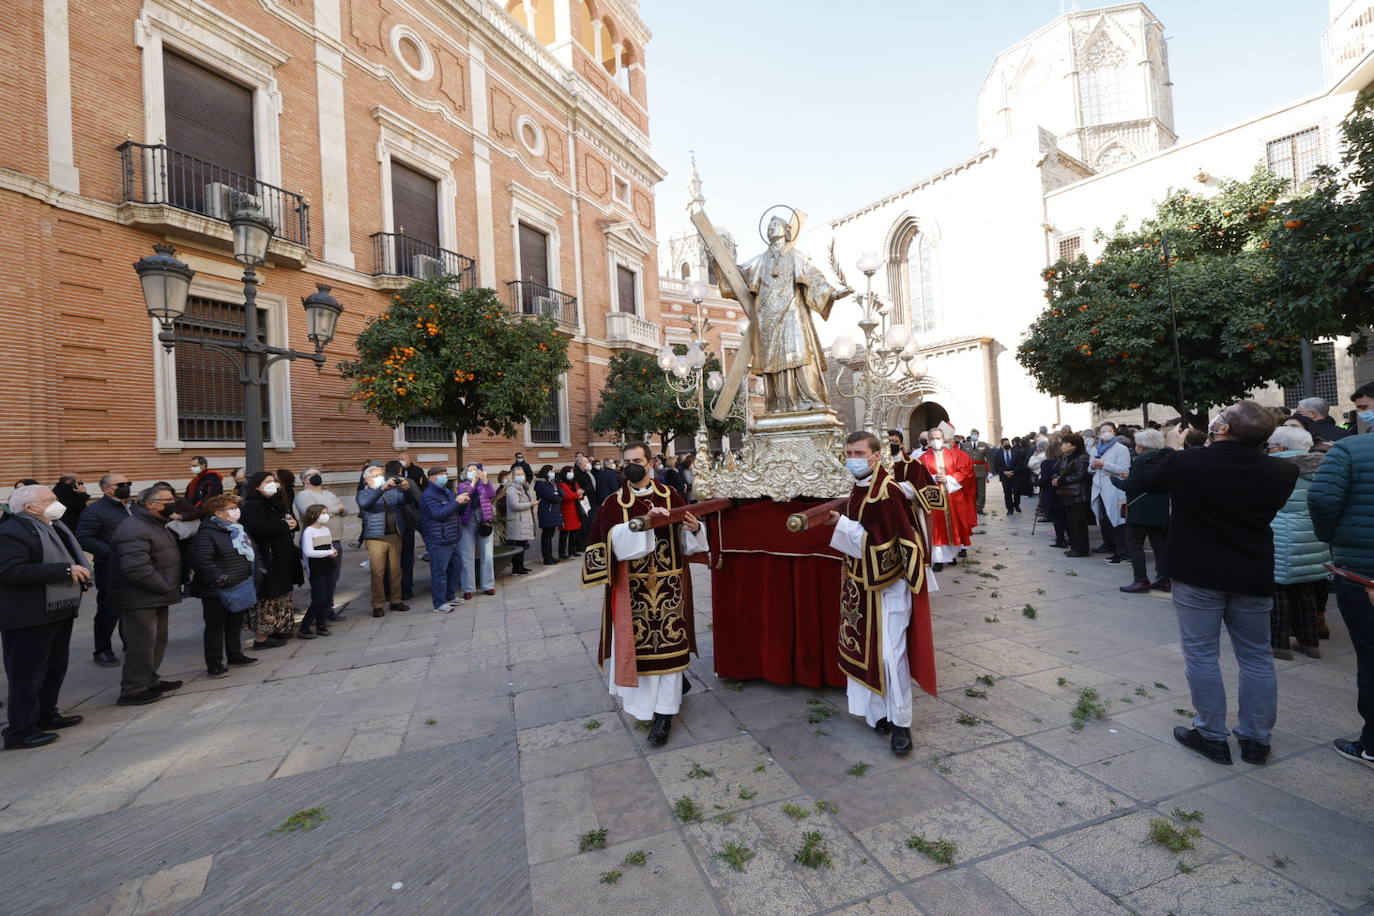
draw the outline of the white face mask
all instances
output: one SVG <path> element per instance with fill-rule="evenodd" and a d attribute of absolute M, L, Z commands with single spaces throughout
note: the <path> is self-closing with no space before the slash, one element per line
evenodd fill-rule
<path fill-rule="evenodd" d="M 930 448 L 937 450 L 942 450 L 945 446 L 944 440 L 931 440 L 929 443 Z"/>
<path fill-rule="evenodd" d="M 570 480 L 574 479 L 574 473 L 570 471 L 565 473 L 565 479 Z"/>
<path fill-rule="evenodd" d="M 1098 441 L 1106 441 L 1113 438 L 1115 434 L 1109 430 L 1100 430 L 1098 434 Z"/>
<path fill-rule="evenodd" d="M 471 482 L 476 480 L 478 476 L 478 472 L 475 470 L 469 470 L 466 474 L 467 480 Z"/>
<path fill-rule="evenodd" d="M 46 507 L 43 511 L 44 517 L 52 521 L 62 518 L 66 511 L 66 507 L 60 502 L 55 500 Z"/>
<path fill-rule="evenodd" d="M 226 514 L 229 522 L 236 525 L 239 521 L 241 516 L 241 508 L 236 507 L 226 510 Z"/>
<path fill-rule="evenodd" d="M 371 488 L 379 488 L 383 485 L 384 481 L 381 475 L 368 478 L 367 484 Z"/>
<path fill-rule="evenodd" d="M 525 476 L 522 474 L 517 474 L 513 476 L 514 482 L 518 484 L 523 484 L 525 481 Z"/>
<path fill-rule="evenodd" d="M 322 513 L 319 517 L 318 515 L 317 523 L 321 525 L 326 524 L 330 519 L 330 515 L 326 513 Z"/>
<path fill-rule="evenodd" d="M 554 472 L 550 471 L 545 475 L 547 480 L 551 481 L 555 480 L 556 476 Z"/>
<path fill-rule="evenodd" d="M 279 490 L 279 484 L 275 481 L 271 481 L 262 485 L 260 489 L 263 494 L 270 497 L 276 494 Z"/>
<path fill-rule="evenodd" d="M 201 466 L 197 465 L 192 465 L 190 470 L 193 475 L 198 475 L 202 470 Z"/>

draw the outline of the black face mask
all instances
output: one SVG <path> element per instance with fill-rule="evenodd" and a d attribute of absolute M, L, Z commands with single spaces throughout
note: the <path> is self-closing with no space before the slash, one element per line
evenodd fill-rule
<path fill-rule="evenodd" d="M 890 453 L 895 456 L 900 454 L 902 449 L 900 443 L 890 443 Z"/>
<path fill-rule="evenodd" d="M 313 486 L 321 486 L 323 482 L 322 476 L 318 474 L 315 474 L 310 476 L 307 480 L 308 483 Z"/>
<path fill-rule="evenodd" d="M 627 480 L 633 484 L 639 484 L 647 475 L 647 470 L 644 466 L 636 464 L 628 464 L 624 471 Z"/>
<path fill-rule="evenodd" d="M 164 518 L 170 518 L 175 512 L 175 504 L 170 504 L 159 510 L 159 515 Z"/>
<path fill-rule="evenodd" d="M 114 498 L 124 500 L 130 498 L 131 492 L 131 483 L 123 483 L 114 486 Z"/>

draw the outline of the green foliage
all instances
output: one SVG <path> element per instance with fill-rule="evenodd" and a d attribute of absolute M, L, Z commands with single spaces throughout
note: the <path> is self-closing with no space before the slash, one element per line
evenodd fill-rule
<path fill-rule="evenodd" d="M 606 846 L 607 832 L 607 828 L 597 828 L 586 832 L 579 837 L 579 853 L 588 851 L 594 849 L 604 849 Z"/>
<path fill-rule="evenodd" d="M 646 865 L 648 853 L 641 849 L 628 852 L 625 856 L 622 864 L 629 866 L 642 866 Z"/>
<path fill-rule="evenodd" d="M 845 772 L 854 777 L 861 777 L 865 775 L 871 767 L 869 763 L 861 761 L 850 766 Z"/>
<path fill-rule="evenodd" d="M 738 797 L 743 800 L 749 800 L 753 798 L 757 795 L 757 790 L 746 786 L 741 786 L 738 791 Z"/>
<path fill-rule="evenodd" d="M 1153 842 L 1169 849 L 1174 852 L 1180 852 L 1194 848 L 1194 840 L 1201 837 L 1201 831 L 1195 826 L 1188 826 L 1181 829 L 1165 818 L 1155 818 L 1150 820 L 1148 838 Z"/>
<path fill-rule="evenodd" d="M 819 800 L 815 802 L 815 809 L 818 814 L 828 813 L 833 814 L 838 813 L 838 806 L 831 802 L 824 800 Z"/>
<path fill-rule="evenodd" d="M 1023 616 L 1029 619 L 1036 619 L 1038 615 L 1037 609 L 1033 605 L 1027 604 L 1023 607 L 1022 612 Z"/>
<path fill-rule="evenodd" d="M 970 687 L 971 688 L 966 688 L 964 692 L 965 696 L 972 698 L 987 698 L 988 694 L 985 690 L 978 689 Z"/>
<path fill-rule="evenodd" d="M 833 862 L 823 835 L 818 831 L 810 831 L 803 834 L 802 843 L 794 855 L 794 861 L 809 868 L 833 868 Z"/>
<path fill-rule="evenodd" d="M 967 713 L 962 713 L 954 720 L 959 724 L 968 727 L 974 727 L 981 723 L 980 719 Z"/>
<path fill-rule="evenodd" d="M 598 407 L 591 420 L 592 427 L 597 431 L 623 434 L 638 433 L 650 434 L 663 438 L 695 432 L 697 425 L 696 413 L 677 407 L 675 394 L 669 386 L 664 371 L 660 369 L 653 355 L 625 349 L 612 357 Z"/>
<path fill-rule="evenodd" d="M 602 724 L 600 720 L 596 719 L 592 719 L 585 723 L 583 727 L 587 730 L 592 731 L 599 729 Z"/>
<path fill-rule="evenodd" d="M 906 846 L 921 853 L 936 863 L 943 865 L 952 865 L 957 851 L 957 846 L 954 842 L 941 838 L 933 840 L 928 840 L 921 834 L 910 836 L 905 842 Z"/>
<path fill-rule="evenodd" d="M 703 817 L 703 812 L 697 803 L 687 795 L 678 798 L 674 803 L 674 813 L 683 823 L 689 823 L 701 821 Z"/>
<path fill-rule="evenodd" d="M 618 883 L 623 876 L 623 872 L 620 868 L 615 868 L 601 873 L 599 877 L 599 883 L 613 885 Z"/>
<path fill-rule="evenodd" d="M 313 830 L 325 821 L 329 819 L 323 807 L 314 807 L 298 811 L 290 815 L 280 824 L 270 832 L 274 834 L 293 832 L 300 830 Z"/>
<path fill-rule="evenodd" d="M 1071 728 L 1076 731 L 1082 730 L 1086 722 L 1091 719 L 1101 720 L 1107 716 L 1107 703 L 1100 702 L 1100 696 L 1094 688 L 1083 688 L 1078 693 L 1078 698 L 1077 702 L 1070 712 L 1072 723 Z"/>
<path fill-rule="evenodd" d="M 713 771 L 704 768 L 693 761 L 687 775 L 691 779 L 702 779 L 713 776 Z"/>
<path fill-rule="evenodd" d="M 975 679 L 977 683 L 987 686 L 995 686 L 995 678 L 990 675 L 980 675 Z"/>
<path fill-rule="evenodd" d="M 726 862 L 729 867 L 738 872 L 743 872 L 745 864 L 755 857 L 755 853 L 744 843 L 732 841 L 726 843 L 722 850 L 714 854 L 713 858 Z"/>
<path fill-rule="evenodd" d="M 1172 813 L 1173 817 L 1181 821 L 1188 822 L 1201 822 L 1204 818 L 1204 814 L 1200 810 L 1184 811 L 1181 808 L 1175 807 Z"/>
<path fill-rule="evenodd" d="M 811 811 L 807 808 L 790 802 L 782 804 L 781 809 L 790 819 L 799 820 L 809 817 Z"/>
<path fill-rule="evenodd" d="M 510 438 L 522 423 L 546 414 L 550 394 L 569 367 L 566 338 L 558 333 L 551 317 L 513 315 L 490 288 L 478 288 L 455 293 L 443 279 L 413 283 L 395 295 L 387 312 L 370 320 L 356 340 L 357 359 L 340 362 L 341 376 L 352 381 L 351 398 L 380 421 L 393 427 L 422 416 L 455 433 L 461 443 L 462 435 L 482 432 Z"/>
<path fill-rule="evenodd" d="M 1098 260 L 1061 260 L 1044 271 L 1047 305 L 1018 349 L 1017 358 L 1043 390 L 1076 402 L 1091 401 L 1108 410 L 1136 408 L 1143 402 L 1172 404 L 1196 419 L 1212 405 L 1240 398 L 1271 381 L 1294 383 L 1300 373 L 1299 326 L 1277 308 L 1273 298 L 1274 262 L 1268 250 L 1275 233 L 1284 232 L 1276 204 L 1287 183 L 1259 167 L 1248 180 L 1223 182 L 1216 195 L 1203 197 L 1186 190 L 1170 190 L 1153 215 L 1132 231 L 1118 223 Z M 1179 405 L 1168 295 L 1171 280 L 1176 307 L 1186 403 Z M 1167 241 L 1170 259 L 1166 266 L 1163 242 Z"/>

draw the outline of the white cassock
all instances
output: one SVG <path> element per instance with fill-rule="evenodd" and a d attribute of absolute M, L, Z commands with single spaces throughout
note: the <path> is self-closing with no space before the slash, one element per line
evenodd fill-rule
<path fill-rule="evenodd" d="M 655 714 L 676 715 L 681 708 L 683 672 L 655 675 L 638 674 L 638 686 L 628 687 L 617 685 L 615 677 L 615 637 L 613 627 L 611 645 L 606 667 L 610 695 L 621 698 L 625 712 L 641 721 L 651 721 Z M 648 556 L 654 549 L 657 534 L 653 529 L 637 532 L 632 531 L 627 523 L 620 523 L 610 529 L 611 562 L 631 561 Z M 684 557 L 707 551 L 709 547 L 705 524 L 701 524 L 696 533 L 689 532 L 685 527 L 680 528 L 682 553 Z M 691 571 L 684 569 L 682 575 L 689 576 Z M 637 495 L 648 495 L 649 489 Z"/>
<path fill-rule="evenodd" d="M 851 715 L 862 715 L 871 728 L 883 717 L 896 726 L 910 727 L 912 720 L 913 690 L 907 650 L 907 635 L 912 611 L 911 594 L 905 579 L 899 578 L 881 590 L 883 660 L 886 670 L 887 696 L 881 696 L 859 681 L 848 677 L 847 690 L 848 709 Z M 866 532 L 861 523 L 841 515 L 836 524 L 830 547 L 850 557 L 862 558 Z M 915 499 L 915 487 L 903 481 L 900 486 L 908 499 Z M 926 578 L 930 592 L 937 591 L 934 575 L 927 569 Z M 862 487 L 871 483 L 871 477 L 858 482 Z"/>

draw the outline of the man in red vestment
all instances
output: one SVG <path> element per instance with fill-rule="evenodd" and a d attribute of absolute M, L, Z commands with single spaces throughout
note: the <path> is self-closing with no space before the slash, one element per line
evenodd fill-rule
<path fill-rule="evenodd" d="M 935 691 L 935 663 L 925 567 L 925 549 L 912 500 L 921 495 L 909 484 L 898 482 L 879 462 L 880 441 L 872 433 L 856 432 L 847 437 L 846 466 L 857 479 L 844 513 L 832 512 L 830 518 L 836 527 L 830 546 L 845 555 L 838 639 L 840 666 L 848 678 L 848 706 L 850 714 L 861 715 L 881 735 L 891 734 L 891 749 L 900 756 L 911 752 L 912 678 L 933 695 Z"/>
<path fill-rule="evenodd" d="M 938 427 L 927 432 L 929 449 L 921 455 L 920 461 L 945 494 L 947 506 L 942 510 L 932 511 L 930 515 L 933 570 L 940 571 L 945 563 L 955 563 L 971 544 L 972 530 L 976 523 L 976 482 L 971 459 L 964 450 L 946 447 L 944 431 Z"/>

